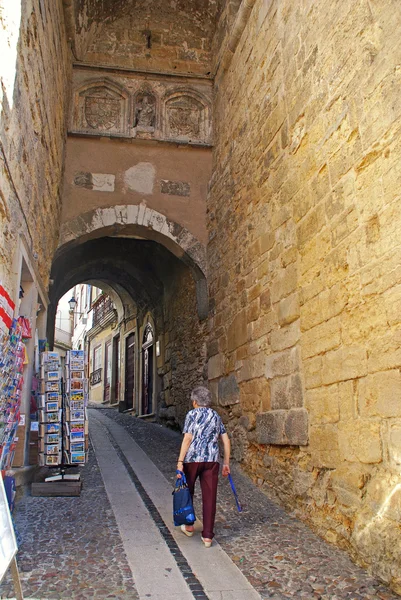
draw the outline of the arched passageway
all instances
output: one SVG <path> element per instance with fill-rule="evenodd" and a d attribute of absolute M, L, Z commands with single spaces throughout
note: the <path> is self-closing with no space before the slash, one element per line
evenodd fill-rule
<path fill-rule="evenodd" d="M 69 289 L 83 282 L 98 286 L 112 300 L 115 318 L 103 321 L 111 329 L 105 342 L 102 359 L 95 357 L 93 351 L 100 324 L 90 330 L 87 337 L 92 346 L 89 353 L 91 374 L 99 364 L 103 366 L 106 392 L 103 397 L 118 405 L 120 410 L 130 410 L 139 416 L 156 417 L 173 426 L 181 425 L 188 406 L 188 396 L 190 388 L 206 379 L 206 323 L 203 317 L 206 309 L 205 283 L 202 246 L 187 233 L 178 232 L 166 235 L 143 225 L 136 226 L 134 238 L 133 224 L 116 223 L 94 229 L 82 220 L 74 224 L 76 237 L 72 237 L 72 228 L 64 228 L 62 238 L 64 242 L 60 247 L 53 262 L 48 315 L 48 338 L 51 344 L 54 338 L 54 319 L 58 301 Z"/>

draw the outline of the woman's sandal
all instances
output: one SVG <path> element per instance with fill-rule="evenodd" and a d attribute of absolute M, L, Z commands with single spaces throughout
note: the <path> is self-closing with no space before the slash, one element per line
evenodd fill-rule
<path fill-rule="evenodd" d="M 209 540 L 205 540 L 205 538 L 201 537 L 201 539 L 205 547 L 207 548 L 211 547 L 212 543 L 211 539 L 209 542 Z"/>
<path fill-rule="evenodd" d="M 195 531 L 187 531 L 185 525 L 181 525 L 180 528 L 181 530 L 186 536 L 191 537 L 193 536 L 194 532 Z"/>

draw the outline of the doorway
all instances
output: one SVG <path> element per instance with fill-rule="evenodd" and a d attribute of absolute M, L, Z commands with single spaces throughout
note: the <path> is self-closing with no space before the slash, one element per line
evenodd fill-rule
<path fill-rule="evenodd" d="M 125 360 L 125 409 L 128 410 L 133 408 L 134 401 L 135 365 L 135 333 L 131 333 L 126 337 Z"/>
<path fill-rule="evenodd" d="M 118 335 L 113 338 L 112 367 L 112 403 L 118 403 L 119 399 L 120 387 L 120 336 Z"/>
<path fill-rule="evenodd" d="M 147 415 L 152 414 L 154 409 L 153 404 L 153 371 L 154 361 L 153 357 L 154 353 L 154 335 L 152 326 L 149 322 L 145 328 L 143 339 L 142 350 L 142 398 L 141 415 Z"/>

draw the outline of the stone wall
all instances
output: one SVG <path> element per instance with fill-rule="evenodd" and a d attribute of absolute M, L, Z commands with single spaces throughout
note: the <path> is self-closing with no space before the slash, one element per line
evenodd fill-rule
<path fill-rule="evenodd" d="M 194 73 L 209 76 L 211 69 L 211 48 L 217 4 L 214 0 L 191 2 L 187 0 L 143 0 L 132 2 L 110 1 L 94 3 L 88 0 L 80 0 L 76 5 L 76 31 L 80 50 L 79 59 L 89 63 L 118 66 L 133 69 L 152 71 L 165 71 L 173 73 Z M 86 46 L 80 42 L 85 39 Z"/>
<path fill-rule="evenodd" d="M 195 283 L 189 269 L 179 265 L 169 287 L 165 292 L 165 323 L 163 381 L 160 403 L 159 417 L 170 426 L 182 428 L 186 414 L 190 408 L 190 392 L 195 386 L 204 384 L 207 380 L 206 365 L 206 346 L 207 324 L 206 320 L 200 321 L 197 314 L 196 295 Z"/>
<path fill-rule="evenodd" d="M 21 23 L 19 28 L 19 14 L 13 24 L 6 17 L 11 6 L 5 10 L 3 1 L 0 2 L 1 14 L 0 27 L 6 43 L 14 44 L 16 51 L 16 66 L 13 70 L 15 58 L 9 57 L 3 61 L 0 70 L 2 82 L 6 84 L 1 104 L 2 111 L 0 127 L 1 143 L 0 224 L 3 234 L 0 243 L 0 277 L 10 291 L 16 288 L 14 254 L 18 249 L 20 235 L 24 240 L 28 250 L 37 262 L 38 271 L 45 285 L 48 281 L 51 259 L 57 243 L 60 215 L 60 187 L 63 165 L 66 124 L 67 85 L 70 74 L 68 50 L 66 40 L 61 2 L 42 2 L 38 0 L 24 0 L 22 4 Z"/>
<path fill-rule="evenodd" d="M 209 380 L 233 435 L 234 454 L 257 481 L 312 524 L 328 540 L 348 548 L 358 562 L 370 566 L 374 573 L 401 592 L 399 529 L 401 509 L 401 375 L 401 282 L 399 234 L 401 223 L 399 178 L 401 158 L 400 48 L 397 35 L 401 20 L 396 2 L 293 2 L 289 0 L 257 0 L 228 70 L 216 76 L 214 169 L 208 202 L 210 311 L 208 357 Z"/>

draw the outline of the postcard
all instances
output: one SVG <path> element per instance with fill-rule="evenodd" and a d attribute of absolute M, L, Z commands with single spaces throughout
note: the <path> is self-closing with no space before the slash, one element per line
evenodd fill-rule
<path fill-rule="evenodd" d="M 59 412 L 58 410 L 55 412 L 46 413 L 46 423 L 54 423 L 59 422 Z"/>
<path fill-rule="evenodd" d="M 85 415 L 84 414 L 84 410 L 71 410 L 70 422 L 71 421 L 82 421 L 83 423 Z"/>
<path fill-rule="evenodd" d="M 60 440 L 59 435 L 58 433 L 50 433 L 52 434 L 47 434 L 45 440 L 47 445 L 48 444 L 56 444 L 58 445 Z"/>
<path fill-rule="evenodd" d="M 59 395 L 58 391 L 54 391 L 50 392 L 47 392 L 46 395 L 47 401 L 58 401 L 59 399 Z"/>
<path fill-rule="evenodd" d="M 41 354 L 42 362 L 42 363 L 46 363 L 54 361 L 59 361 L 60 357 L 58 352 L 50 351 L 46 351 Z"/>
<path fill-rule="evenodd" d="M 83 410 L 84 408 L 84 401 L 82 400 L 71 400 L 70 402 L 70 406 L 71 412 L 75 410 Z"/>
<path fill-rule="evenodd" d="M 84 371 L 78 370 L 76 371 L 72 371 L 70 372 L 70 376 L 71 380 L 74 379 L 83 379 L 84 377 Z"/>
<path fill-rule="evenodd" d="M 46 405 L 46 410 L 47 412 L 51 412 L 58 411 L 59 407 L 59 405 L 58 401 L 54 402 L 47 402 Z"/>
<path fill-rule="evenodd" d="M 83 390 L 83 379 L 71 379 L 70 382 L 70 390 Z"/>
<path fill-rule="evenodd" d="M 85 428 L 84 423 L 79 423 L 74 422 L 70 423 L 70 431 L 73 432 L 79 432 L 77 431 L 83 432 Z"/>
<path fill-rule="evenodd" d="M 59 451 L 59 445 L 57 444 L 53 444 L 51 445 L 47 445 L 46 448 L 46 454 L 51 455 L 58 455 Z"/>
<path fill-rule="evenodd" d="M 73 464 L 82 463 L 80 464 L 85 463 L 85 453 L 77 452 L 71 452 L 71 463 Z"/>
<path fill-rule="evenodd" d="M 78 452 L 83 453 L 84 451 L 84 441 L 81 441 L 77 442 L 71 442 L 70 448 L 71 452 Z"/>
<path fill-rule="evenodd" d="M 68 353 L 70 354 L 70 359 L 84 359 L 84 350 L 72 350 Z"/>
<path fill-rule="evenodd" d="M 58 392 L 59 390 L 59 382 L 53 381 L 47 381 L 45 386 L 46 392 Z"/>
<path fill-rule="evenodd" d="M 71 431 L 70 436 L 70 442 L 72 443 L 76 441 L 84 441 L 84 431 Z"/>
<path fill-rule="evenodd" d="M 47 381 L 58 381 L 59 379 L 59 372 L 57 371 L 50 371 L 46 373 L 46 377 Z"/>
<path fill-rule="evenodd" d="M 47 423 L 45 426 L 45 432 L 46 434 L 55 433 L 59 433 L 60 431 L 60 423 L 56 422 L 52 422 L 54 423 Z"/>
<path fill-rule="evenodd" d="M 84 395 L 83 390 L 79 391 L 74 391 L 70 392 L 70 400 L 73 401 L 78 400 L 82 400 L 84 399 Z"/>
<path fill-rule="evenodd" d="M 57 455 L 47 455 L 46 458 L 46 465 L 58 465 L 59 459 L 58 453 Z"/>
<path fill-rule="evenodd" d="M 72 360 L 69 365 L 70 371 L 84 371 L 84 361 L 82 360 Z"/>

